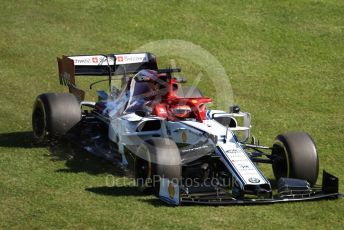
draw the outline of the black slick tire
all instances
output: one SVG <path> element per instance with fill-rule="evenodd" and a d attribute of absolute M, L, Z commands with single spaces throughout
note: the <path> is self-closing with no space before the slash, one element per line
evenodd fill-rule
<path fill-rule="evenodd" d="M 39 95 L 36 99 L 33 107 L 32 120 L 33 136 L 35 143 L 41 144 L 59 138 L 65 134 L 74 126 L 81 120 L 81 109 L 79 103 L 73 94 L 67 93 L 46 93 Z"/>
<path fill-rule="evenodd" d="M 273 144 L 272 151 L 272 156 L 273 162 L 272 166 L 275 177 L 278 179 L 281 177 L 286 177 L 290 178 L 303 179 L 308 181 L 313 186 L 316 182 L 318 177 L 319 167 L 319 161 L 317 152 L 315 144 L 313 140 L 307 133 L 301 132 L 291 132 L 283 134 L 277 136 Z"/>

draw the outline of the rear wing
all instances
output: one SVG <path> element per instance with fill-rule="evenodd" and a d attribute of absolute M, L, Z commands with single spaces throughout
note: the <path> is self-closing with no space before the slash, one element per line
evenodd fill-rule
<path fill-rule="evenodd" d="M 63 85 L 68 86 L 69 92 L 75 95 L 79 101 L 84 100 L 85 92 L 81 89 L 77 88 L 75 78 L 75 76 L 109 76 L 109 84 L 111 81 L 111 75 L 134 74 L 143 69 L 148 69 L 157 70 L 158 68 L 155 55 L 148 53 L 130 53 L 128 54 L 120 54 L 98 55 L 82 55 L 62 56 L 62 58 L 57 58 L 60 84 Z"/>

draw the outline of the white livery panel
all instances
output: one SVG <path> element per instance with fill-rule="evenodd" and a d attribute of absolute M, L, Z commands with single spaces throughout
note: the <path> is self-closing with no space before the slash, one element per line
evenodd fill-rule
<path fill-rule="evenodd" d="M 226 132 L 226 127 L 213 120 L 204 120 L 203 123 L 196 122 L 190 121 L 184 121 L 183 123 L 196 128 L 210 134 L 217 136 L 217 143 L 213 143 L 217 146 L 218 151 L 226 166 L 231 172 L 234 175 L 240 180 L 242 186 L 247 185 L 255 185 L 266 184 L 270 183 L 266 179 L 253 163 L 237 141 L 233 133 L 229 128 Z"/>
<path fill-rule="evenodd" d="M 75 66 L 102 66 L 115 65 L 114 60 L 115 58 L 113 56 L 97 55 L 82 55 L 80 56 L 69 56 L 69 58 L 73 60 Z M 116 57 L 116 64 L 119 65 L 127 64 L 142 63 L 147 63 L 149 60 L 147 53 L 136 53 L 134 54 L 119 54 L 113 55 Z"/>

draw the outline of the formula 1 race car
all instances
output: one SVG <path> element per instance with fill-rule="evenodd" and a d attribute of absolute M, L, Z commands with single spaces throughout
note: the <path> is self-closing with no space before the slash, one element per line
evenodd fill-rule
<path fill-rule="evenodd" d="M 228 112 L 208 109 L 207 104 L 213 100 L 203 95 L 196 87 L 183 85 L 187 80 L 176 76 L 181 70 L 177 68 L 159 69 L 154 55 L 150 53 L 131 53 L 129 54 L 94 55 L 64 56 L 58 59 L 59 75 L 60 83 L 69 87 L 69 93 L 45 93 L 38 96 L 34 104 L 32 122 L 34 138 L 36 142 L 45 143 L 66 136 L 89 152 L 115 162 L 128 171 L 135 177 L 138 188 L 142 190 L 150 190 L 156 193 L 162 201 L 172 205 L 191 203 L 220 205 L 229 204 L 254 204 L 338 198 L 342 195 L 338 193 L 338 178 L 324 171 L 322 179 L 322 186 L 315 185 L 318 177 L 319 165 L 316 147 L 313 140 L 308 134 L 301 132 L 291 132 L 278 135 L 271 147 L 262 146 L 250 136 L 251 123 L 250 114 L 246 112 L 241 112 L 239 106 L 231 106 Z M 81 76 L 108 76 L 91 84 L 90 88 L 99 82 L 109 81 L 109 92 L 97 91 L 99 100 L 95 102 L 85 101 L 85 92 L 76 86 L 76 75 Z M 258 167 L 260 163 L 271 164 L 277 183 L 270 182 Z M 121 87 L 114 87 L 113 80 L 121 80 Z"/>

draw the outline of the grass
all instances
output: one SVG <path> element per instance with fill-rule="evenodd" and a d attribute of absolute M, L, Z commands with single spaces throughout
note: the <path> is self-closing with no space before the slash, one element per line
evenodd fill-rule
<path fill-rule="evenodd" d="M 65 54 L 82 54 L 128 52 L 151 42 L 166 39 L 177 39 L 190 42 L 207 50 L 220 62 L 228 75 L 233 90 L 234 102 L 242 105 L 242 109 L 253 113 L 253 133 L 264 143 L 269 144 L 277 134 L 290 130 L 303 130 L 311 134 L 317 142 L 321 166 L 343 179 L 344 175 L 343 145 L 344 83 L 344 4 L 341 0 L 317 1 L 158 1 L 26 1 L 17 2 L 11 1 L 2 2 L 0 10 L 0 104 L 0 229 L 95 228 L 145 229 L 156 228 L 220 229 L 225 228 L 246 229 L 256 227 L 263 229 L 287 228 L 304 229 L 340 229 L 344 223 L 344 200 L 281 204 L 266 206 L 214 207 L 192 206 L 173 208 L 164 206 L 152 196 L 144 196 L 113 171 L 113 167 L 105 162 L 86 155 L 73 154 L 67 150 L 34 147 L 31 143 L 31 111 L 34 98 L 41 93 L 51 91 L 66 91 L 58 84 L 56 57 Z M 205 77 L 199 86 L 207 95 L 214 96 L 211 77 L 204 66 L 197 66 L 182 58 L 164 56 L 159 60 L 163 67 L 170 65 L 169 59 L 173 58 L 184 69 L 191 82 L 201 67 Z M 117 187 L 108 187 L 112 182 L 116 182 Z M 342 185 L 339 191 L 344 192 Z"/>

